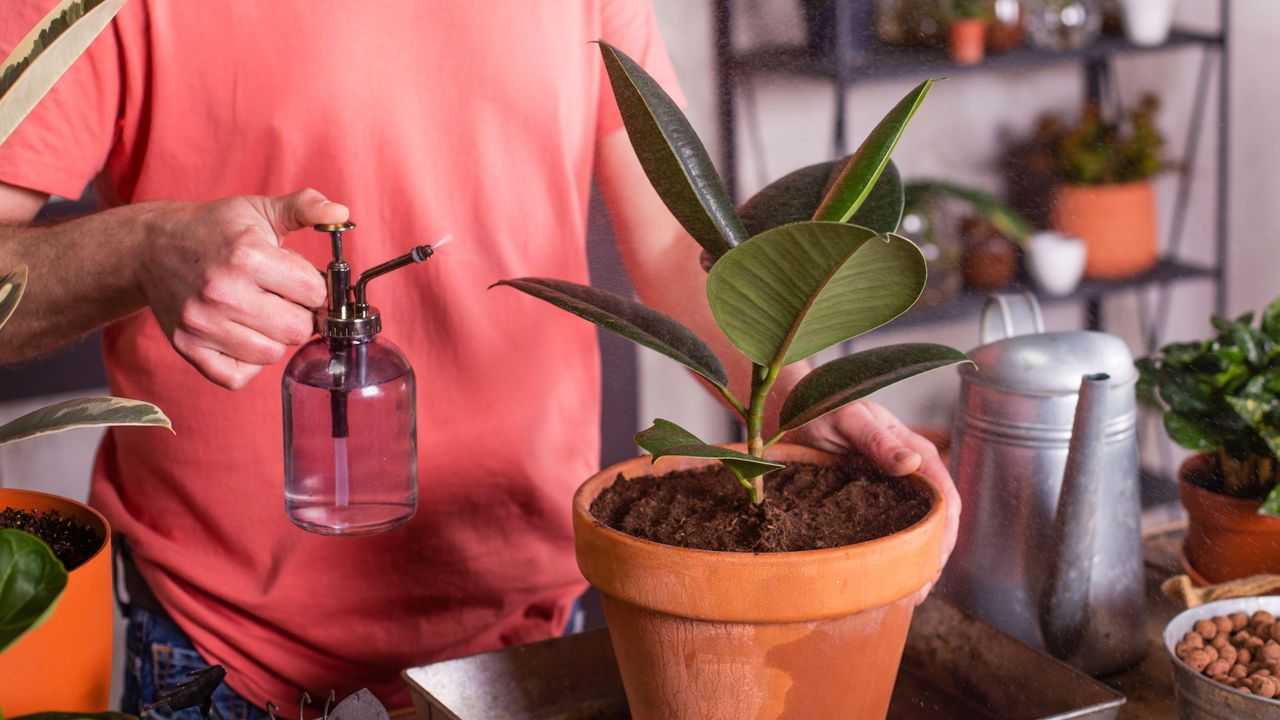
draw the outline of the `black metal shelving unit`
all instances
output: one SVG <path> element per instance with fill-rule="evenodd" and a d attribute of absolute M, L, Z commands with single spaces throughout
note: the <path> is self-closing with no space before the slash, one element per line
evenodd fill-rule
<path fill-rule="evenodd" d="M 1086 281 L 1068 298 L 1039 298 L 1050 305 L 1070 301 L 1084 304 L 1084 326 L 1100 330 L 1104 298 L 1123 292 L 1160 288 L 1156 305 L 1147 309 L 1145 341 L 1149 349 L 1157 347 L 1169 310 L 1169 289 L 1175 284 L 1190 281 L 1214 282 L 1216 313 L 1226 312 L 1227 219 L 1229 126 L 1230 122 L 1228 46 L 1230 0 L 1218 0 L 1218 33 L 1175 29 L 1165 44 L 1155 47 L 1136 47 L 1122 38 L 1104 37 L 1076 51 L 1047 51 L 1028 47 L 988 57 L 980 64 L 964 66 L 953 63 L 944 49 L 895 47 L 876 41 L 873 26 L 856 29 L 854 19 L 874 17 L 874 0 L 832 0 L 835 4 L 835 43 L 832 52 L 818 58 L 804 46 L 782 46 L 736 49 L 731 41 L 735 0 L 715 0 L 714 11 L 717 54 L 717 80 L 722 142 L 721 169 L 731 193 L 737 195 L 737 86 L 763 74 L 784 74 L 828 81 L 836 97 L 831 142 L 837 157 L 848 153 L 846 95 L 856 85 L 891 80 L 922 80 L 928 77 L 1019 71 L 1070 63 L 1083 65 L 1085 98 L 1106 100 L 1113 91 L 1113 60 L 1122 55 L 1201 51 L 1201 57 L 1184 146 L 1164 259 L 1153 270 L 1135 277 L 1113 281 Z M 1216 75 L 1217 111 L 1214 234 L 1214 263 L 1208 266 L 1179 260 L 1194 165 L 1205 130 L 1205 118 L 1210 107 L 1210 87 Z M 986 294 L 966 291 L 943 305 L 914 309 L 894 324 L 901 327 L 953 320 L 977 312 Z"/>

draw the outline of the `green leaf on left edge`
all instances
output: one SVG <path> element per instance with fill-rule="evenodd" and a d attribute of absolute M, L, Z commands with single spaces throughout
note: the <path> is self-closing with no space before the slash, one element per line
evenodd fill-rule
<path fill-rule="evenodd" d="M 1259 510 L 1260 514 L 1280 517 L 1280 485 L 1277 485 L 1272 491 Z"/>
<path fill-rule="evenodd" d="M 819 221 L 846 222 L 860 208 L 883 171 L 904 130 L 934 83 L 934 78 L 923 82 L 906 95 L 877 125 L 854 154 L 811 219 Z"/>
<path fill-rule="evenodd" d="M 807 166 L 786 175 L 763 188 L 739 208 L 739 215 L 748 232 L 753 236 L 782 225 L 810 220 L 840 171 L 850 158 Z M 861 206 L 848 221 L 848 224 L 862 226 L 882 234 L 896 231 L 903 213 L 905 200 L 904 187 L 895 164 L 890 161 Z"/>
<path fill-rule="evenodd" d="M 28 268 L 25 264 L 7 273 L 0 280 L 0 329 L 6 324 L 13 314 L 21 300 L 28 280 Z"/>
<path fill-rule="evenodd" d="M 650 183 L 679 222 L 714 260 L 748 237 L 722 182 L 702 143 L 681 110 L 654 79 L 632 59 L 604 40 L 599 43 L 609 79 L 631 143 Z"/>
<path fill-rule="evenodd" d="M 67 574 L 62 564 L 45 543 L 24 531 L 4 529 L 0 531 L 0 653 L 27 632 L 39 626 L 49 617 L 66 585 Z"/>
<path fill-rule="evenodd" d="M 875 348 L 844 356 L 815 368 L 797 383 L 784 402 L 779 418 L 780 430 L 792 430 L 854 401 L 895 383 L 932 370 L 969 361 L 964 353 L 942 345 L 922 343 L 908 343 Z"/>
<path fill-rule="evenodd" d="M 652 454 L 654 462 L 665 456 L 709 458 L 719 460 L 740 480 L 748 480 L 780 468 L 785 465 L 729 449 L 707 444 L 688 431 L 667 420 L 656 419 L 651 427 L 638 433 L 634 439 L 640 447 Z"/>
<path fill-rule="evenodd" d="M 148 426 L 163 427 L 172 431 L 171 423 L 162 411 L 153 405 L 140 401 L 111 397 L 91 397 L 68 400 L 31 412 L 0 427 L 0 445 L 71 429 L 95 426 Z"/>
<path fill-rule="evenodd" d="M 641 345 L 673 359 L 718 386 L 725 387 L 729 380 L 721 363 L 712 350 L 690 330 L 675 320 L 645 305 L 604 290 L 566 281 L 541 278 L 521 278 L 501 281 L 494 284 L 510 287 L 559 307 Z"/>
<path fill-rule="evenodd" d="M 925 259 L 919 249 L 906 238 L 890 234 L 883 239 L 867 228 L 831 222 L 805 222 L 776 228 L 754 237 L 725 255 L 710 271 L 707 282 L 707 297 L 718 325 L 732 343 L 758 366 L 784 365 L 802 359 L 882 325 L 909 309 L 923 291 L 926 277 Z"/>

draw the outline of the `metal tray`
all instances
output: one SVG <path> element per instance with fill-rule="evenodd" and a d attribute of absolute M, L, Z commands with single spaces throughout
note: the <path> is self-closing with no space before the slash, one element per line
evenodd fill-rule
<path fill-rule="evenodd" d="M 940 598 L 932 598 L 916 610 L 889 712 L 889 720 L 982 720 L 1113 719 L 1124 702 L 1123 695 L 964 613 Z M 509 649 L 451 660 L 407 670 L 402 674 L 413 692 L 419 720 L 626 720 L 629 716 L 607 633 L 601 630 Z"/>

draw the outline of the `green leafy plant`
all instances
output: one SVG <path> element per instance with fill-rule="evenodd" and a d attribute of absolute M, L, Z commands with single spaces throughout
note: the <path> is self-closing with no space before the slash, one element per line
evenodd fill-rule
<path fill-rule="evenodd" d="M 965 20 L 978 19 L 986 19 L 991 11 L 991 0 L 950 0 L 939 3 L 940 13 L 945 22 L 953 23 Z"/>
<path fill-rule="evenodd" d="M 1139 393 L 1144 402 L 1161 411 L 1168 436 L 1184 448 L 1217 454 L 1221 469 L 1222 488 L 1211 488 L 1232 496 L 1265 500 L 1259 512 L 1280 516 L 1280 298 L 1265 309 L 1255 328 L 1253 312 L 1232 320 L 1215 316 L 1212 321 L 1218 335 L 1205 341 L 1168 344 L 1158 354 L 1136 361 L 1140 372 Z"/>
<path fill-rule="evenodd" d="M 1019 244 L 1023 243 L 1034 231 L 1033 226 L 1023 215 L 993 195 L 979 189 L 941 180 L 921 180 L 907 183 L 904 188 L 906 212 L 919 207 L 928 198 L 934 196 L 950 197 L 967 204 L 976 214 L 986 221 L 1003 236 Z"/>
<path fill-rule="evenodd" d="M 1160 104 L 1154 95 L 1148 94 L 1118 122 L 1105 120 L 1097 103 L 1088 103 L 1077 125 L 1069 126 L 1059 119 L 1049 116 L 1042 118 L 1037 131 L 1037 142 L 1049 151 L 1055 173 L 1062 181 L 1076 185 L 1099 185 L 1132 182 L 1150 178 L 1168 165 L 1163 156 L 1165 141 L 1154 122 Z"/>
<path fill-rule="evenodd" d="M 546 278 L 522 278 L 498 282 L 560 307 L 679 362 L 711 384 L 743 419 L 747 430 L 747 453 L 708 444 L 674 423 L 659 419 L 635 438 L 656 459 L 668 455 L 713 458 L 721 461 L 757 504 L 764 500 L 764 475 L 783 466 L 765 458 L 765 450 L 785 433 L 888 385 L 929 370 L 966 361 L 962 353 L 938 344 L 906 344 L 867 350 L 834 360 L 813 370 L 793 388 L 780 409 L 777 433 L 765 438 L 765 403 L 782 367 L 883 325 L 910 308 L 925 287 L 925 262 L 917 246 L 894 233 L 902 212 L 903 190 L 888 158 L 934 81 L 925 81 L 905 96 L 876 127 L 853 156 L 839 166 L 819 165 L 798 170 L 762 190 L 737 213 L 698 137 L 673 101 L 640 66 L 606 42 L 599 42 L 603 60 L 629 136 L 647 176 L 672 213 L 703 249 L 708 271 L 706 295 L 718 326 L 752 365 L 750 396 L 743 401 L 730 391 L 724 366 L 703 340 L 674 319 L 634 301 L 587 286 Z"/>

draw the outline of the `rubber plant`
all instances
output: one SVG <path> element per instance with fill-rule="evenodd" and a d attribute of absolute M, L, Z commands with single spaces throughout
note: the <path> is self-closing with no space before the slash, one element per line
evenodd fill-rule
<path fill-rule="evenodd" d="M 627 133 L 648 179 L 673 214 L 704 251 L 707 299 L 719 328 L 753 366 L 749 398 L 738 398 L 730 391 L 724 366 L 703 340 L 677 321 L 638 302 L 594 288 L 557 279 L 523 278 L 496 282 L 537 297 L 677 361 L 707 381 L 746 422 L 747 452 L 711 445 L 670 421 L 659 419 L 635 438 L 653 457 L 682 456 L 718 459 L 758 504 L 765 499 L 764 475 L 783 466 L 765 458 L 765 450 L 786 433 L 886 386 L 933 369 L 966 361 L 962 352 L 940 345 L 917 343 L 874 348 L 844 356 L 815 368 L 794 387 L 781 406 L 775 435 L 764 437 L 765 402 L 782 368 L 883 325 L 909 309 L 925 288 L 925 260 L 917 246 L 895 233 L 903 208 L 903 187 L 890 162 L 891 152 L 934 82 L 927 80 L 905 95 L 842 166 L 825 194 L 814 198 L 815 183 L 827 180 L 832 168 L 818 166 L 802 169 L 765 188 L 737 213 L 698 136 L 676 104 L 637 63 L 607 42 L 598 42 Z"/>
<path fill-rule="evenodd" d="M 54 7 L 35 28 L 22 39 L 0 67 L 0 144 L 6 139 L 59 78 L 105 28 L 123 4 L 124 0 L 65 0 Z M 49 617 L 67 583 L 67 572 L 45 543 L 21 530 L 0 529 L 0 653 Z M 172 428 L 163 413 L 151 404 L 117 398 L 99 397 L 72 400 L 34 411 L 0 427 L 0 445 L 73 428 L 107 425 L 145 425 Z M 21 266 L 0 277 L 0 328 L 5 324 L 17 308 L 28 280 L 27 267 Z"/>
<path fill-rule="evenodd" d="M 1258 512 L 1280 517 L 1280 298 L 1265 309 L 1254 328 L 1254 313 L 1247 313 L 1233 320 L 1216 316 L 1211 320 L 1217 336 L 1203 341 L 1168 344 L 1156 354 L 1136 361 L 1140 372 L 1139 393 L 1145 403 L 1162 411 L 1165 429 L 1172 440 L 1184 448 L 1216 454 L 1222 471 L 1221 492 L 1230 496 L 1264 500 Z"/>

